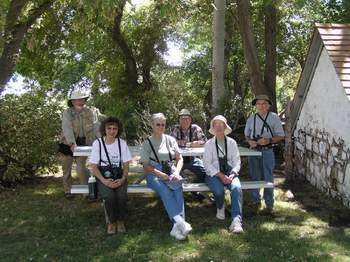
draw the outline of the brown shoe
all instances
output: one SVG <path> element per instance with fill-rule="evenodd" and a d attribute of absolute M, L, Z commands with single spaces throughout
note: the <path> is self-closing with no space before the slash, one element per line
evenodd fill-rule
<path fill-rule="evenodd" d="M 117 221 L 117 232 L 120 233 L 124 233 L 126 232 L 126 228 L 124 222 L 125 221 Z"/>
<path fill-rule="evenodd" d="M 108 224 L 107 229 L 107 233 L 108 235 L 112 235 L 116 233 L 116 224 L 114 223 L 110 223 L 112 224 Z"/>

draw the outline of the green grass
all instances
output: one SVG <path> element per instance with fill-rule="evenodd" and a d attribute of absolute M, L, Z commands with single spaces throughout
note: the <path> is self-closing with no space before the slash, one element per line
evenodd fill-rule
<path fill-rule="evenodd" d="M 283 183 L 276 191 L 276 216 L 272 217 L 261 215 L 251 216 L 249 206 L 249 194 L 245 191 L 244 218 L 245 233 L 241 235 L 231 235 L 227 229 L 231 221 L 227 218 L 224 222 L 215 220 L 215 208 L 209 200 L 200 202 L 191 195 L 186 195 L 186 216 L 194 229 L 187 241 L 179 242 L 168 236 L 171 227 L 161 203 L 153 194 L 138 195 L 130 195 L 128 207 L 127 233 L 108 237 L 106 233 L 103 210 L 100 202 L 89 203 L 80 196 L 68 201 L 64 198 L 60 178 L 40 178 L 33 183 L 0 193 L 0 261 L 350 261 L 350 229 L 345 227 L 330 227 L 328 223 L 330 208 L 340 205 L 306 185 L 294 187 L 295 198 L 291 201 L 285 201 Z"/>

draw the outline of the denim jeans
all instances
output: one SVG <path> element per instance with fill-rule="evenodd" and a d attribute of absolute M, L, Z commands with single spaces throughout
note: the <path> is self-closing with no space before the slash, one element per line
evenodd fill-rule
<path fill-rule="evenodd" d="M 249 168 L 249 172 L 252 179 L 256 181 L 263 180 L 267 182 L 273 182 L 273 171 L 275 164 L 275 158 L 274 154 L 273 149 L 268 149 L 266 150 L 262 150 L 262 157 L 254 157 L 252 156 L 248 157 Z M 274 201 L 274 195 L 273 188 L 265 188 L 264 191 L 263 196 L 266 206 L 273 209 Z M 253 203 L 260 203 L 261 200 L 260 191 L 259 189 L 252 190 Z"/>
<path fill-rule="evenodd" d="M 170 189 L 160 178 L 152 174 L 146 174 L 147 186 L 154 190 L 160 197 L 162 201 L 168 215 L 173 222 L 173 216 L 180 215 L 184 216 L 184 206 L 183 189 L 184 188 L 180 187 L 174 190 Z M 157 164 L 155 167 L 156 169 L 161 170 L 162 168 L 160 164 Z"/>
<path fill-rule="evenodd" d="M 242 217 L 242 193 L 240 181 L 238 177 L 235 177 L 230 185 L 226 185 L 226 187 L 230 190 L 231 196 L 231 213 L 232 219 L 238 216 Z M 205 180 L 208 186 L 214 195 L 215 200 L 216 204 L 216 207 L 220 209 L 223 207 L 225 194 L 224 189 L 225 186 L 220 179 L 216 176 L 206 176 Z"/>
<path fill-rule="evenodd" d="M 184 163 L 182 170 L 188 169 L 190 171 L 195 174 L 194 184 L 195 183 L 203 183 L 205 179 L 206 174 L 202 159 L 196 158 L 194 158 L 194 159 L 187 163 Z"/>

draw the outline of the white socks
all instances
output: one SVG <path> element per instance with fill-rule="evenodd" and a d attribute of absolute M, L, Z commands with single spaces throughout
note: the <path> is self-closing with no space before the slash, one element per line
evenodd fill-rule
<path fill-rule="evenodd" d="M 176 223 L 184 223 L 185 221 L 183 217 L 179 215 L 177 215 L 172 218 L 174 219 Z"/>

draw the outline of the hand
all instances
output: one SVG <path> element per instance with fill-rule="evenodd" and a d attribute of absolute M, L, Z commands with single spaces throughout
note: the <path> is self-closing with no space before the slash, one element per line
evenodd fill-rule
<path fill-rule="evenodd" d="M 104 179 L 102 182 L 104 185 L 110 188 L 114 188 L 113 189 L 118 187 L 120 186 L 119 183 L 121 183 L 116 181 L 118 180 L 114 180 L 111 178 L 107 178 L 109 179 Z"/>
<path fill-rule="evenodd" d="M 158 177 L 163 181 L 168 181 L 169 180 L 169 176 L 166 174 L 162 172 L 161 171 L 161 175 Z"/>
<path fill-rule="evenodd" d="M 230 175 L 229 178 L 230 180 L 231 178 L 231 182 L 236 176 L 237 178 L 238 174 L 234 173 Z"/>
<path fill-rule="evenodd" d="M 218 176 L 224 185 L 228 185 L 231 184 L 232 180 L 232 179 L 227 176 L 221 172 L 220 172 Z"/>
<path fill-rule="evenodd" d="M 199 141 L 201 140 L 197 141 L 193 141 L 191 144 L 191 147 L 201 147 L 204 143 L 204 141 Z"/>
<path fill-rule="evenodd" d="M 264 146 L 270 144 L 270 139 L 268 138 L 261 138 L 257 141 L 258 145 Z"/>
<path fill-rule="evenodd" d="M 258 143 L 257 142 L 253 140 L 249 140 L 248 142 L 251 148 L 253 148 L 257 147 Z"/>
<path fill-rule="evenodd" d="M 72 144 L 70 147 L 71 151 L 74 152 L 74 151 L 77 146 L 76 144 Z"/>

